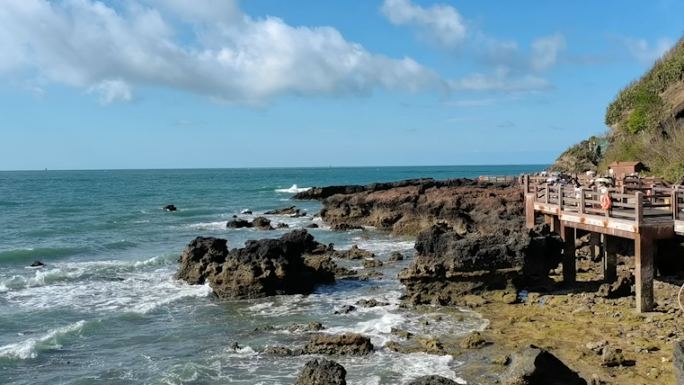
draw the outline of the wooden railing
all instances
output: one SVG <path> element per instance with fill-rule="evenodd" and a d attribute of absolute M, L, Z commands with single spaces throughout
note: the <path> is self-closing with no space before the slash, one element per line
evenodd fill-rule
<path fill-rule="evenodd" d="M 481 182 L 492 183 L 501 183 L 499 184 L 507 183 L 511 183 L 520 182 L 521 179 L 518 177 L 508 175 L 498 176 L 490 176 L 484 175 L 479 177 L 479 181 Z"/>
<path fill-rule="evenodd" d="M 639 224 L 645 221 L 667 218 L 684 218 L 684 192 L 674 188 L 651 187 L 646 194 L 641 191 L 625 192 L 626 187 L 605 189 L 601 192 L 596 189 L 582 188 L 578 189 L 544 184 L 529 185 L 529 194 L 533 194 L 535 202 L 549 206 L 557 206 L 561 212 L 605 217 L 633 221 Z M 612 205 L 607 210 L 602 208 L 601 197 L 607 194 Z"/>

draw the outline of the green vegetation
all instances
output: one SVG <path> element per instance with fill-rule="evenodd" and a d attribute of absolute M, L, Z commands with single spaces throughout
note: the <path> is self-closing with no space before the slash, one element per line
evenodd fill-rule
<path fill-rule="evenodd" d="M 652 129 L 658 127 L 659 121 L 662 117 L 661 111 L 664 103 L 660 95 L 671 85 L 683 79 L 684 69 L 684 37 L 673 48 L 654 64 L 653 68 L 637 81 L 633 82 L 620 92 L 612 103 L 608 106 L 605 123 L 610 126 L 618 125 L 627 128 L 624 130 L 634 134 L 646 129 Z M 638 117 L 632 119 L 636 112 Z"/>
<path fill-rule="evenodd" d="M 582 173 L 589 170 L 596 170 L 603 159 L 603 155 L 608 143 L 605 137 L 592 137 L 573 146 L 567 150 L 559 157 L 551 168 L 552 171 L 561 171 L 573 173 Z"/>
<path fill-rule="evenodd" d="M 684 183 L 684 37 L 661 58 L 655 62 L 653 67 L 641 78 L 633 82 L 619 92 L 615 99 L 607 108 L 605 122 L 612 130 L 603 137 L 593 137 L 570 148 L 561 155 L 550 169 L 571 172 L 583 172 L 589 170 L 605 171 L 608 165 L 615 161 L 640 161 L 650 168 L 652 175 L 663 176 L 671 182 Z"/>

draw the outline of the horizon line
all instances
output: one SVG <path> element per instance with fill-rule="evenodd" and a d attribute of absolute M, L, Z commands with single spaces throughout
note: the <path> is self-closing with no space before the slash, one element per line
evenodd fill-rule
<path fill-rule="evenodd" d="M 240 170 L 261 169 L 265 170 L 270 169 L 303 169 L 356 168 L 407 168 L 411 167 L 415 168 L 430 167 L 487 167 L 506 166 L 510 167 L 517 166 L 542 166 L 546 167 L 551 164 L 545 163 L 531 163 L 529 164 L 476 164 L 454 165 L 394 165 L 376 166 L 372 165 L 366 166 L 291 166 L 284 167 L 270 166 L 242 167 L 199 167 L 177 168 L 119 168 L 105 169 L 51 169 L 47 168 L 43 169 L 14 169 L 0 170 L 0 172 L 34 172 L 57 171 L 160 171 L 183 170 Z"/>

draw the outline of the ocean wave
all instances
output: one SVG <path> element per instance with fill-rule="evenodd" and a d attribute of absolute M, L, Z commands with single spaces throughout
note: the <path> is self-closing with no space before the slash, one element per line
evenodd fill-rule
<path fill-rule="evenodd" d="M 37 338 L 30 338 L 21 342 L 0 346 L 0 357 L 3 357 L 22 360 L 36 358 L 41 351 L 45 351 L 59 349 L 62 345 L 70 336 L 78 333 L 86 325 L 86 321 L 82 320 L 75 323 L 59 328 L 51 330 L 41 337 Z"/>
<path fill-rule="evenodd" d="M 282 193 L 298 193 L 307 191 L 311 189 L 311 187 L 305 188 L 300 188 L 295 184 L 293 184 L 290 188 L 284 189 L 276 189 L 275 192 Z"/>
<path fill-rule="evenodd" d="M 14 262 L 25 261 L 30 261 L 38 259 L 61 257 L 84 253 L 84 248 L 20 248 L 1 252 L 0 253 L 0 261 L 10 261 Z"/>
<path fill-rule="evenodd" d="M 83 279 L 90 279 L 115 278 L 121 274 L 129 273 L 152 266 L 168 266 L 177 264 L 178 255 L 174 254 L 166 254 L 139 261 L 89 261 L 85 262 L 53 263 L 40 269 L 28 269 L 33 275 L 14 275 L 0 281 L 0 292 L 25 289 L 33 287 L 46 286 L 54 284 Z"/>
<path fill-rule="evenodd" d="M 209 285 L 191 285 L 172 279 L 172 272 L 168 269 L 159 269 L 152 272 L 141 272 L 110 280 L 90 279 L 76 281 L 65 284 L 30 287 L 22 290 L 11 290 L 3 294 L 6 300 L 14 306 L 33 309 L 67 308 L 92 313 L 129 312 L 145 314 L 158 308 L 186 298 L 200 298 L 210 296 L 213 291 Z"/>

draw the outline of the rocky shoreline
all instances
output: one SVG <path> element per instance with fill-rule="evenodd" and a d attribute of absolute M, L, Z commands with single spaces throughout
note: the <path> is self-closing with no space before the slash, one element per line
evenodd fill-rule
<path fill-rule="evenodd" d="M 441 181 L 419 179 L 393 183 L 317 188 L 295 195 L 294 200 L 321 200 L 323 207 L 317 215 L 334 230 L 347 231 L 369 227 L 397 234 L 415 236 L 416 254 L 409 267 L 399 273 L 398 278 L 405 287 L 404 307 L 419 311 L 426 306 L 469 307 L 489 320 L 489 326 L 479 334 L 436 340 L 398 330 L 392 332 L 405 339 L 404 343 L 389 342 L 384 348 L 403 353 L 422 352 L 441 355 L 468 356 L 463 374 L 468 383 L 543 384 L 654 384 L 675 383 L 675 367 L 682 367 L 682 362 L 673 362 L 673 349 L 684 336 L 684 320 L 676 300 L 681 280 L 676 277 L 656 281 L 656 298 L 662 298 L 656 313 L 644 315 L 634 313 L 631 271 L 634 263 L 626 246 L 619 258 L 621 279 L 614 285 L 601 285 L 602 265 L 587 254 L 588 238 L 578 239 L 578 283 L 569 288 L 560 281 L 562 240 L 544 224 L 530 231 L 524 227 L 523 193 L 516 186 L 484 184 L 465 179 Z M 280 294 L 308 294 L 316 285 L 333 283 L 336 278 L 351 278 L 354 273 L 338 265 L 335 260 L 362 259 L 364 267 L 381 267 L 383 263 L 359 248 L 339 252 L 330 245 L 322 245 L 303 229 L 291 232 L 278 239 L 248 241 L 244 248 L 228 250 L 225 241 L 214 238 L 198 238 L 185 248 L 177 278 L 193 284 L 208 282 L 219 297 L 235 299 L 252 298 Z M 265 353 L 282 355 L 321 354 L 325 355 L 368 354 L 374 347 L 365 345 L 365 337 L 349 335 L 333 338 L 314 336 L 308 345 L 296 352 L 281 347 Z M 307 364 L 297 384 L 321 383 L 344 384 L 345 369 L 334 362 L 313 360 Z M 425 378 L 412 384 L 448 384 L 447 379 Z M 326 382 L 316 381 L 329 373 L 333 376 Z M 298 214 L 293 206 L 285 212 Z M 557 379 L 549 382 L 552 373 Z"/>

